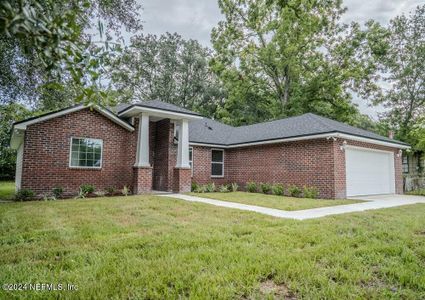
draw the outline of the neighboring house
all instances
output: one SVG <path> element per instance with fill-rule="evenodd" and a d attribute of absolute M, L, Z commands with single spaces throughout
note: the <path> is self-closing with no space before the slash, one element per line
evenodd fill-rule
<path fill-rule="evenodd" d="M 119 188 L 130 185 L 134 193 L 149 192 L 153 190 L 183 192 L 189 191 L 193 181 L 202 184 L 213 182 L 221 184 L 236 182 L 243 187 L 247 181 L 282 183 L 286 186 L 291 185 L 317 187 L 322 198 L 344 198 L 350 196 L 369 194 L 403 193 L 402 170 L 402 149 L 409 149 L 407 144 L 310 113 L 295 117 L 246 126 L 234 127 L 223 124 L 174 105 L 158 101 L 149 101 L 118 106 L 115 112 L 96 106 L 90 107 L 79 105 L 15 123 L 11 143 L 18 151 L 16 181 L 17 188 L 31 189 L 39 194 L 51 192 L 54 187 L 60 186 L 69 194 L 75 194 L 81 184 L 93 184 L 98 189 Z"/>
<path fill-rule="evenodd" d="M 425 154 L 422 152 L 413 152 L 409 153 L 404 153 L 402 159 L 402 169 L 404 181 L 404 191 L 410 191 L 421 188 L 425 188 Z"/>

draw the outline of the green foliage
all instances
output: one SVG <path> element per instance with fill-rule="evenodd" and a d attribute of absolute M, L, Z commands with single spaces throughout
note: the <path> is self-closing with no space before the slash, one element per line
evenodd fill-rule
<path fill-rule="evenodd" d="M 61 187 L 54 187 L 52 191 L 53 196 L 57 199 L 60 199 L 62 197 L 63 193 L 63 188 Z"/>
<path fill-rule="evenodd" d="M 216 188 L 215 183 L 207 183 L 209 184 L 205 185 L 205 192 L 215 192 L 216 190 Z"/>
<path fill-rule="evenodd" d="M 288 192 L 290 196 L 295 197 L 300 197 L 302 193 L 301 187 L 300 189 L 298 186 L 294 185 L 290 185 L 288 188 Z"/>
<path fill-rule="evenodd" d="M 86 192 L 80 187 L 78 191 L 78 193 L 75 197 L 75 199 L 82 199 L 86 198 L 87 194 L 87 192 Z"/>
<path fill-rule="evenodd" d="M 257 192 L 257 184 L 255 182 L 251 181 L 250 181 L 246 183 L 246 190 L 251 193 L 253 193 Z"/>
<path fill-rule="evenodd" d="M 114 187 L 107 187 L 106 190 L 107 194 L 112 195 L 116 192 L 116 188 Z"/>
<path fill-rule="evenodd" d="M 229 192 L 229 188 L 228 185 L 220 185 L 218 188 L 218 190 L 219 192 L 224 193 Z"/>
<path fill-rule="evenodd" d="M 128 186 L 124 186 L 122 190 L 121 189 L 121 193 L 125 196 L 128 196 L 131 192 Z"/>
<path fill-rule="evenodd" d="M 199 185 L 195 182 L 192 182 L 191 185 L 191 191 L 194 192 L 198 189 Z"/>
<path fill-rule="evenodd" d="M 196 189 L 193 191 L 196 193 L 205 193 L 206 191 L 206 185 L 197 185 Z"/>
<path fill-rule="evenodd" d="M 360 56 L 357 50 L 362 39 L 360 35 L 355 34 L 356 28 L 347 28 L 338 21 L 344 11 L 341 0 L 319 1 L 276 1 L 220 0 L 219 5 L 225 18 L 213 29 L 212 36 L 213 47 L 216 51 L 210 65 L 212 69 L 220 78 L 227 93 L 226 102 L 218 110 L 217 117 L 227 123 L 234 125 L 247 124 L 310 112 L 316 113 L 337 120 L 352 123 L 360 111 L 351 103 L 351 90 L 369 89 L 374 68 L 368 63 L 368 59 Z"/>
<path fill-rule="evenodd" d="M 178 34 L 167 33 L 159 36 L 150 34 L 134 36 L 131 40 L 131 44 L 123 50 L 123 53 L 114 60 L 110 69 L 110 73 L 113 85 L 116 90 L 116 95 L 121 102 L 128 102 L 134 99 L 158 99 L 172 103 L 176 105 L 203 113 L 207 115 L 212 115 L 218 103 L 224 97 L 215 75 L 210 72 L 208 62 L 211 55 L 210 50 L 202 46 L 195 40 L 185 40 Z"/>
<path fill-rule="evenodd" d="M 230 188 L 232 192 L 237 192 L 239 188 L 239 185 L 236 183 L 231 183 Z"/>
<path fill-rule="evenodd" d="M 415 190 L 411 191 L 405 193 L 411 195 L 425 196 L 425 188 L 420 189 Z"/>
<path fill-rule="evenodd" d="M 33 200 L 35 196 L 35 193 L 30 189 L 22 189 L 18 190 L 15 196 L 15 199 L 19 201 L 24 201 Z"/>
<path fill-rule="evenodd" d="M 281 184 L 274 184 L 274 186 L 273 184 L 271 188 L 272 190 L 272 194 L 275 195 L 284 195 L 284 186 Z"/>
<path fill-rule="evenodd" d="M 272 188 L 270 184 L 266 183 L 260 183 L 260 191 L 265 194 L 266 194 L 270 193 L 271 189 Z"/>
<path fill-rule="evenodd" d="M 80 186 L 80 190 L 84 193 L 86 194 L 93 193 L 95 191 L 95 187 L 93 185 L 89 184 L 84 184 Z"/>
<path fill-rule="evenodd" d="M 14 102 L 9 104 L 0 104 L 0 180 L 9 179 L 13 179 L 15 176 L 16 151 L 10 148 L 9 146 L 11 135 L 12 126 L 13 122 L 24 119 L 32 115 L 31 114 L 30 111 L 23 106 Z M 1 96 L 1 90 L 0 93 Z"/>
<path fill-rule="evenodd" d="M 303 189 L 303 194 L 304 198 L 310 198 L 314 199 L 318 198 L 319 194 L 318 189 L 316 187 L 312 187 L 304 186 Z"/>

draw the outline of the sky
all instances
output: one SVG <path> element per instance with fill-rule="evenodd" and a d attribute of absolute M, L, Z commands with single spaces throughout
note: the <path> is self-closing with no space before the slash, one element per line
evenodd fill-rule
<path fill-rule="evenodd" d="M 210 39 L 210 34 L 212 29 L 222 18 L 222 16 L 216 0 L 137 0 L 141 2 L 143 9 L 141 17 L 144 23 L 143 33 L 161 34 L 167 32 L 178 32 L 183 38 L 190 39 L 195 39 L 205 46 L 211 46 Z M 343 5 L 348 8 L 342 20 L 345 24 L 354 21 L 363 23 L 370 19 L 374 19 L 382 24 L 386 24 L 392 18 L 398 15 L 414 10 L 416 6 L 423 4 L 425 0 L 344 0 Z M 370 107 L 363 99 L 355 98 L 354 102 L 358 104 L 361 111 L 371 116 L 376 119 L 378 113 L 383 111 L 383 107 Z"/>

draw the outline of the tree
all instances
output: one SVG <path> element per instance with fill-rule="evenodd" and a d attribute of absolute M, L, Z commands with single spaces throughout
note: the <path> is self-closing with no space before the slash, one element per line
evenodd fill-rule
<path fill-rule="evenodd" d="M 141 28 L 138 12 L 139 6 L 135 0 L 128 1 L 120 0 L 104 1 L 100 0 L 90 1 L 83 0 L 63 1 L 41 0 L 29 0 L 21 1 L 0 1 L 0 42 L 2 40 L 0 66 L 4 71 L 0 76 L 1 91 L 0 98 L 1 103 L 19 100 L 24 101 L 31 101 L 34 106 L 42 96 L 47 97 L 51 95 L 42 90 L 47 83 L 47 90 L 60 89 L 66 86 L 68 91 L 73 90 L 68 101 L 98 101 L 102 99 L 107 100 L 101 86 L 99 78 L 102 71 L 102 62 L 111 50 L 111 40 L 113 32 L 119 36 L 120 29 L 123 25 L 129 30 L 137 30 Z M 99 19 L 98 26 L 100 33 L 105 33 L 106 40 L 101 43 L 94 43 L 86 32 L 95 26 L 94 18 Z M 102 20 L 107 24 L 105 31 Z"/>
<path fill-rule="evenodd" d="M 371 75 L 365 63 L 356 60 L 356 47 L 359 37 L 355 26 L 350 28 L 337 22 L 344 11 L 339 0 L 320 1 L 298 0 L 287 1 L 277 0 L 258 1 L 250 0 L 220 0 L 219 5 L 225 17 L 212 32 L 212 41 L 216 53 L 212 62 L 212 68 L 220 77 L 229 94 L 226 102 L 218 114 L 228 122 L 239 124 L 255 122 L 309 112 L 313 112 L 342 121 L 351 122 L 358 117 L 359 111 L 351 102 L 351 90 L 367 85 Z"/>
<path fill-rule="evenodd" d="M 390 21 L 388 28 L 380 30 L 386 30 L 388 34 L 380 36 L 386 46 L 385 53 L 379 59 L 381 79 L 386 83 L 384 88 L 380 92 L 372 97 L 375 104 L 382 104 L 389 110 L 381 116 L 382 120 L 388 123 L 396 132 L 397 138 L 410 143 L 415 147 L 418 140 L 423 139 L 418 136 L 418 132 L 424 132 L 421 126 L 425 112 L 425 5 L 422 6 L 417 7 L 415 11 L 408 16 L 402 15 L 397 17 Z M 380 27 L 378 23 L 370 22 L 368 26 L 369 35 L 373 36 L 372 28 Z"/>
<path fill-rule="evenodd" d="M 211 55 L 210 50 L 201 46 L 196 40 L 185 40 L 177 34 L 167 33 L 161 36 L 151 35 L 139 35 L 132 38 L 130 46 L 124 49 L 122 53 L 112 62 L 110 71 L 112 84 L 121 102 L 128 102 L 132 100 L 146 100 L 159 99 L 187 108 L 206 113 L 210 113 L 214 111 L 216 103 L 221 101 L 223 96 L 215 76 L 209 71 L 208 62 Z"/>
<path fill-rule="evenodd" d="M 15 121 L 27 118 L 31 115 L 31 112 L 22 105 L 14 103 L 11 103 L 6 105 L 0 105 L 0 180 L 5 179 L 9 179 L 14 178 L 15 174 L 16 151 L 12 150 L 9 146 L 9 141 L 10 143 L 12 125 Z"/>

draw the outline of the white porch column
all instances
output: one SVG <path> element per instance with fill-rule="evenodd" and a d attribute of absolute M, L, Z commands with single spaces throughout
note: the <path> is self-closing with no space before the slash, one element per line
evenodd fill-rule
<path fill-rule="evenodd" d="M 149 156 L 149 114 L 143 113 L 139 116 L 138 135 L 137 147 L 136 160 L 135 167 L 150 167 Z"/>
<path fill-rule="evenodd" d="M 190 168 L 189 161 L 189 139 L 188 120 L 184 119 L 182 119 L 179 123 L 180 127 L 178 131 L 178 144 L 177 161 L 176 168 Z"/>

